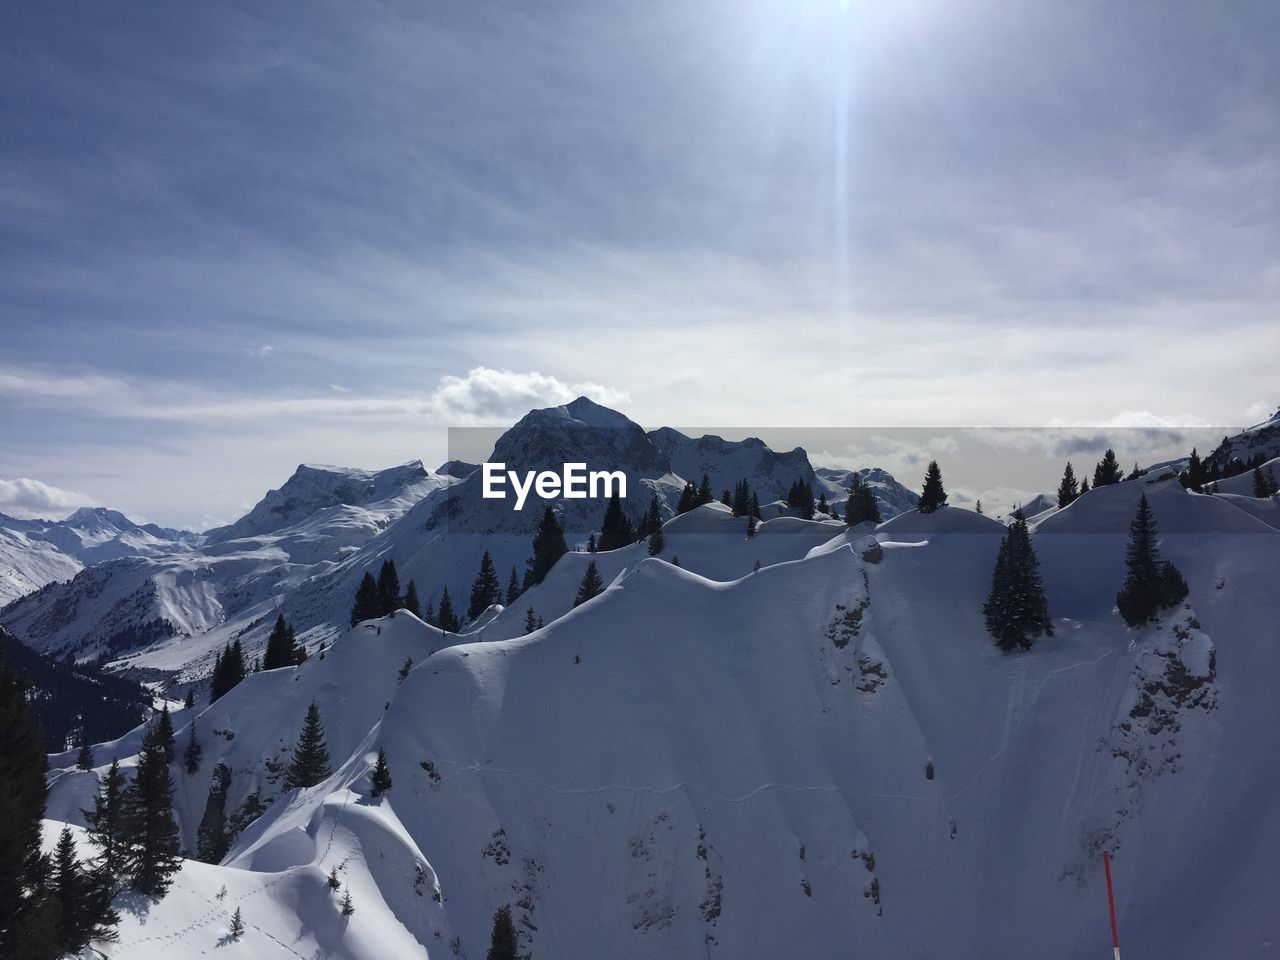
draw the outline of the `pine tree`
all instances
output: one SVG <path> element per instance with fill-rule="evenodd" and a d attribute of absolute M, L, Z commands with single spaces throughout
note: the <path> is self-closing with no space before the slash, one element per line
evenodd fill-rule
<path fill-rule="evenodd" d="M 980 499 L 977 499 L 975 506 L 975 511 L 977 515 L 982 516 L 984 515 L 982 504 Z"/>
<path fill-rule="evenodd" d="M 505 600 L 505 606 L 510 606 L 514 604 L 521 594 L 521 590 L 516 568 L 513 564 L 506 591 Z"/>
<path fill-rule="evenodd" d="M 588 565 L 574 601 L 575 608 L 600 594 L 604 588 L 603 582 L 593 559 Z"/>
<path fill-rule="evenodd" d="M 100 779 L 99 790 L 94 799 L 94 809 L 83 811 L 87 828 L 88 839 L 98 850 L 98 866 L 102 873 L 109 877 L 119 877 L 124 873 L 128 851 L 125 827 L 124 797 L 125 783 L 117 762 L 114 758 L 105 777 Z"/>
<path fill-rule="evenodd" d="M 600 551 L 611 551 L 635 542 L 635 532 L 630 520 L 623 511 L 618 493 L 615 489 L 611 496 L 604 515 L 598 547 Z"/>
<path fill-rule="evenodd" d="M 644 532 L 639 536 L 651 537 L 656 533 L 661 532 L 663 525 L 663 519 L 656 494 L 652 497 L 651 502 L 645 517 L 644 526 Z"/>
<path fill-rule="evenodd" d="M 493 919 L 490 948 L 486 956 L 486 960 L 518 960 L 518 943 L 510 906 L 505 904 L 495 912 Z"/>
<path fill-rule="evenodd" d="M 551 507 L 547 507 L 535 533 L 532 549 L 532 554 L 528 562 L 523 585 L 524 590 L 542 582 L 554 565 L 568 550 L 563 529 Z"/>
<path fill-rule="evenodd" d="M 376 798 L 391 789 L 393 783 L 387 762 L 384 749 L 380 748 L 377 757 L 374 769 L 371 778 L 371 795 Z"/>
<path fill-rule="evenodd" d="M 1188 590 L 1185 580 L 1173 564 L 1161 559 L 1157 545 L 1158 526 L 1146 496 L 1142 494 L 1137 512 L 1130 526 L 1130 536 L 1126 551 L 1126 576 L 1116 599 L 1117 609 L 1130 627 L 1138 627 L 1152 620 L 1160 610 L 1177 604 L 1186 597 Z"/>
<path fill-rule="evenodd" d="M 348 888 L 345 892 L 340 902 L 340 913 L 344 918 L 348 918 L 354 914 L 355 909 L 349 888 Z"/>
<path fill-rule="evenodd" d="M 750 516 L 757 520 L 763 520 L 757 493 L 752 490 L 749 503 L 749 512 Z"/>
<path fill-rule="evenodd" d="M 940 468 L 936 460 L 932 460 L 927 469 L 922 493 L 918 500 L 917 508 L 919 512 L 927 514 L 934 512 L 947 503 L 947 496 L 944 490 Z"/>
<path fill-rule="evenodd" d="M 483 555 L 480 568 L 471 590 L 468 612 L 468 619 L 474 621 L 491 605 L 501 603 L 501 585 L 497 575 L 495 566 L 488 550 Z"/>
<path fill-rule="evenodd" d="M 213 770 L 204 814 L 197 829 L 197 858 L 204 862 L 216 864 L 222 861 L 229 849 L 232 836 L 228 829 L 228 823 L 225 809 L 233 771 L 224 763 L 217 763 Z"/>
<path fill-rule="evenodd" d="M 49 892 L 48 859 L 41 855 L 41 825 L 46 803 L 46 758 L 41 734 L 32 717 L 28 703 L 29 683 L 7 667 L 5 660 L 6 633 L 0 629 L 0 956 L 52 960 L 62 954 L 57 945 L 57 899 Z"/>
<path fill-rule="evenodd" d="M 237 942 L 243 934 L 245 929 L 242 917 L 241 908 L 237 906 L 232 916 L 228 932 L 228 936 L 232 942 Z"/>
<path fill-rule="evenodd" d="M 189 729 L 188 741 L 183 754 L 185 769 L 188 774 L 195 774 L 199 770 L 202 754 L 202 747 L 197 738 L 196 719 L 192 718 Z"/>
<path fill-rule="evenodd" d="M 387 559 L 383 563 L 378 576 L 377 587 L 379 616 L 388 616 L 401 606 L 400 585 L 394 559 Z"/>
<path fill-rule="evenodd" d="M 586 549 L 588 553 L 594 554 L 598 552 L 598 544 L 596 536 L 593 531 L 589 536 Z"/>
<path fill-rule="evenodd" d="M 856 473 L 851 476 L 850 492 L 846 504 L 845 522 L 849 525 L 855 525 L 862 522 L 881 523 L 881 518 L 878 503 L 875 497 L 874 490 Z"/>
<path fill-rule="evenodd" d="M 423 614 L 422 618 L 425 623 L 434 626 L 438 626 L 438 620 L 434 606 L 434 601 L 429 601 L 426 609 Z"/>
<path fill-rule="evenodd" d="M 163 749 L 166 759 L 166 763 L 171 763 L 176 755 L 176 745 L 175 734 L 167 702 L 163 706 L 154 729 L 155 739 Z"/>
<path fill-rule="evenodd" d="M 155 737 L 144 744 L 135 777 L 123 793 L 123 820 L 126 851 L 125 864 L 132 889 L 154 900 L 162 898 L 167 891 L 173 875 L 181 865 L 178 829 L 173 817 L 173 785 L 163 744 Z"/>
<path fill-rule="evenodd" d="M 76 856 L 76 845 L 70 829 L 64 826 L 52 859 L 50 878 L 50 889 L 59 902 L 58 919 L 58 947 L 67 954 L 77 953 L 91 942 L 117 939 L 113 927 L 120 921 L 111 904 L 112 888 L 99 874 L 85 869 Z"/>
<path fill-rule="evenodd" d="M 194 708 L 195 700 L 194 687 L 189 687 L 186 695 L 184 705 L 185 709 L 190 710 Z"/>
<path fill-rule="evenodd" d="M 1079 495 L 1082 496 L 1089 491 L 1089 482 L 1087 478 L 1081 478 L 1080 486 Z"/>
<path fill-rule="evenodd" d="M 827 514 L 829 511 L 829 506 L 824 493 L 819 498 L 816 509 L 818 513 Z"/>
<path fill-rule="evenodd" d="M 677 513 L 682 514 L 690 511 L 698 506 L 698 494 L 697 487 L 690 481 L 686 481 L 680 497 L 677 504 Z"/>
<path fill-rule="evenodd" d="M 89 740 L 87 729 L 82 720 L 82 724 L 80 736 L 80 742 L 76 765 L 81 770 L 90 770 L 93 766 L 93 752 Z"/>
<path fill-rule="evenodd" d="M 1196 448 L 1193 447 L 1187 467 L 1180 478 L 1183 486 L 1196 492 L 1201 492 L 1206 478 L 1203 464 Z"/>
<path fill-rule="evenodd" d="M 1252 496 L 1259 499 L 1269 497 L 1269 492 L 1268 485 L 1261 471 L 1260 467 L 1254 467 L 1252 474 L 1252 479 L 1253 487 Z"/>
<path fill-rule="evenodd" d="M 704 473 L 700 484 L 697 491 L 697 505 L 700 506 L 711 503 L 713 499 L 711 487 L 708 475 Z"/>
<path fill-rule="evenodd" d="M 536 615 L 534 608 L 530 606 L 527 610 L 524 626 L 524 633 L 527 635 L 533 632 L 537 627 Z"/>
<path fill-rule="evenodd" d="M 754 538 L 757 534 L 757 522 L 755 516 L 749 516 L 746 531 L 746 536 L 749 538 Z"/>
<path fill-rule="evenodd" d="M 414 580 L 410 579 L 407 585 L 402 607 L 417 618 L 422 619 L 422 612 L 416 586 Z"/>
<path fill-rule="evenodd" d="M 221 655 L 215 663 L 211 684 L 211 703 L 215 702 L 241 682 L 246 674 L 245 660 L 241 643 L 238 637 L 234 642 L 225 646 Z"/>
<path fill-rule="evenodd" d="M 436 625 L 443 631 L 447 633 L 456 633 L 460 630 L 461 622 L 454 609 L 447 585 L 442 592 L 439 609 L 436 619 Z"/>
<path fill-rule="evenodd" d="M 1093 488 L 1120 483 L 1123 475 L 1116 456 L 1113 450 L 1108 447 L 1103 458 L 1098 463 L 1095 468 L 1093 480 Z"/>
<path fill-rule="evenodd" d="M 1067 462 L 1058 490 L 1057 499 L 1059 508 L 1063 508 L 1069 505 L 1079 496 L 1080 492 L 1071 463 Z"/>
<path fill-rule="evenodd" d="M 992 579 L 992 586 L 983 610 L 988 631 L 1002 650 L 1008 652 L 1018 647 L 1029 649 L 1038 635 L 1052 635 L 1052 627 L 1037 558 L 1029 536 L 1029 530 L 1022 510 L 1018 509 L 1000 545 Z"/>
<path fill-rule="evenodd" d="M 316 785 L 331 774 L 329 757 L 319 710 L 314 701 L 308 707 L 303 727 L 286 772 L 284 787 L 287 791 L 296 787 L 306 788 Z"/>
<path fill-rule="evenodd" d="M 370 619 L 375 619 L 381 615 L 381 607 L 378 584 L 371 573 L 366 570 L 357 591 L 351 615 L 351 627 Z"/>
<path fill-rule="evenodd" d="M 262 665 L 264 670 L 271 670 L 293 665 L 297 662 L 297 653 L 294 629 L 286 620 L 283 614 L 279 614 L 267 642 Z"/>
<path fill-rule="evenodd" d="M 399 670 L 398 675 L 400 682 L 407 678 L 412 669 L 413 662 L 411 657 L 406 657 L 406 659 Z"/>
<path fill-rule="evenodd" d="M 661 554 L 665 548 L 665 535 L 662 523 L 660 521 L 653 528 L 648 538 L 647 551 L 650 556 L 657 556 Z"/>
<path fill-rule="evenodd" d="M 733 500 L 732 496 L 729 490 L 727 488 L 722 491 L 720 501 L 722 505 L 732 508 Z"/>
<path fill-rule="evenodd" d="M 338 874 L 338 869 L 336 865 L 331 868 L 327 881 L 331 890 L 336 891 L 342 886 Z"/>

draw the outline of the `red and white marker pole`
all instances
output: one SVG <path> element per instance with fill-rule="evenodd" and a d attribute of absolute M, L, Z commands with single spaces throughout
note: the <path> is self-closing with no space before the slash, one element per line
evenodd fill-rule
<path fill-rule="evenodd" d="M 1120 954 L 1118 942 L 1118 936 L 1115 907 L 1110 864 L 1109 853 L 1104 850 L 1103 857 L 1109 905 L 1110 919 L 1114 958 L 1114 960 L 1120 960 Z"/>

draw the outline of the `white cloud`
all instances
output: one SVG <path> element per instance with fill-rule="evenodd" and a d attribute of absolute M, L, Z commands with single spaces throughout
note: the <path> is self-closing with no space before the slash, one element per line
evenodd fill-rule
<path fill-rule="evenodd" d="M 58 519 L 80 507 L 96 505 L 96 500 L 83 493 L 61 489 L 31 478 L 19 477 L 12 480 L 0 479 L 0 511 L 22 519 L 43 518 Z"/>
<path fill-rule="evenodd" d="M 555 377 L 535 372 L 517 372 L 476 366 L 463 377 L 445 376 L 426 402 L 426 410 L 437 423 L 450 426 L 493 425 L 507 425 L 533 408 L 563 405 L 583 395 L 607 406 L 618 406 L 629 401 L 627 394 L 594 382 L 567 384 Z"/>

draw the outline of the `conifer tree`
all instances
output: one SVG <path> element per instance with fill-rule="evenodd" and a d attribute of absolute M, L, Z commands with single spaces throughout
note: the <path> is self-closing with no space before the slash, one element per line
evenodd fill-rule
<path fill-rule="evenodd" d="M 532 586 L 541 583 L 555 564 L 568 550 L 563 528 L 559 522 L 552 508 L 548 506 L 545 510 L 534 536 L 532 554 L 528 562 L 523 587 L 526 591 Z"/>
<path fill-rule="evenodd" d="M 657 556 L 661 554 L 665 548 L 665 534 L 660 520 L 653 528 L 648 538 L 647 551 L 650 556 Z"/>
<path fill-rule="evenodd" d="M 713 498 L 711 487 L 708 475 L 704 473 L 697 492 L 697 505 L 701 506 L 712 502 Z"/>
<path fill-rule="evenodd" d="M 344 918 L 348 918 L 354 914 L 355 909 L 349 888 L 348 888 L 345 892 L 340 902 L 340 913 Z"/>
<path fill-rule="evenodd" d="M 1087 477 L 1081 479 L 1080 486 L 1079 495 L 1082 496 L 1089 491 L 1089 482 Z"/>
<path fill-rule="evenodd" d="M 514 604 L 521 594 L 521 590 L 516 568 L 513 564 L 506 591 L 505 600 L 505 606 L 510 606 Z"/>
<path fill-rule="evenodd" d="M 589 536 L 587 544 L 587 552 L 593 554 L 598 552 L 598 544 L 596 536 L 593 531 Z"/>
<path fill-rule="evenodd" d="M 438 626 L 438 620 L 434 606 L 434 601 L 429 601 L 426 609 L 423 614 L 422 618 L 425 623 L 434 626 Z"/>
<path fill-rule="evenodd" d="M 1058 489 L 1057 500 L 1059 508 L 1065 508 L 1079 496 L 1080 492 L 1071 463 L 1068 460 Z"/>
<path fill-rule="evenodd" d="M 818 513 L 828 514 L 829 510 L 829 506 L 824 493 L 819 498 L 816 509 Z"/>
<path fill-rule="evenodd" d="M 400 585 L 394 559 L 387 559 L 383 563 L 378 576 L 377 585 L 379 616 L 388 616 L 401 606 Z"/>
<path fill-rule="evenodd" d="M 982 504 L 980 499 L 977 499 L 975 506 L 975 511 L 977 515 L 982 516 L 984 515 Z"/>
<path fill-rule="evenodd" d="M 283 614 L 279 614 L 268 639 L 263 658 L 262 666 L 264 670 L 271 670 L 296 664 L 298 655 L 293 627 L 287 622 Z"/>
<path fill-rule="evenodd" d="M 878 503 L 875 497 L 874 490 L 855 472 L 851 477 L 851 483 L 849 496 L 846 502 L 846 510 L 845 521 L 849 526 L 864 522 L 880 523 L 881 519 Z"/>
<path fill-rule="evenodd" d="M 530 606 L 527 610 L 524 626 L 524 633 L 527 635 L 533 632 L 537 627 L 536 615 L 534 608 Z"/>
<path fill-rule="evenodd" d="M 480 568 L 471 590 L 468 612 L 468 620 L 475 620 L 491 605 L 500 603 L 502 598 L 501 585 L 497 575 L 495 566 L 488 550 L 483 555 Z"/>
<path fill-rule="evenodd" d="M 722 491 L 720 501 L 722 505 L 732 508 L 733 502 L 733 498 L 729 490 L 727 488 Z"/>
<path fill-rule="evenodd" d="M 93 766 L 93 752 L 90 744 L 86 726 L 82 724 L 80 735 L 80 742 L 76 765 L 81 770 L 90 770 Z"/>
<path fill-rule="evenodd" d="M 205 811 L 197 830 L 197 858 L 204 862 L 217 864 L 224 858 L 229 849 L 232 836 L 229 831 L 225 808 L 233 771 L 224 763 L 217 763 L 213 769 Z"/>
<path fill-rule="evenodd" d="M 242 917 L 241 907 L 237 906 L 232 916 L 228 931 L 228 936 L 232 942 L 237 942 L 243 934 L 245 929 Z"/>
<path fill-rule="evenodd" d="M 105 777 L 100 779 L 98 794 L 94 795 L 94 810 L 83 810 L 89 842 L 98 849 L 98 866 L 102 873 L 109 877 L 120 877 L 124 872 L 128 849 L 125 831 L 124 797 L 125 783 L 117 762 L 114 757 Z"/>
<path fill-rule="evenodd" d="M 167 702 L 163 706 L 154 728 L 155 738 L 164 750 L 167 763 L 171 763 L 176 753 L 176 747 L 175 734 Z"/>
<path fill-rule="evenodd" d="M 233 643 L 225 645 L 223 650 L 216 660 L 211 680 L 210 701 L 213 704 L 242 681 L 246 672 L 243 651 L 238 638 Z"/>
<path fill-rule="evenodd" d="M 1021 508 L 1014 512 L 1013 521 L 1002 539 L 993 573 L 991 589 L 983 609 L 988 631 L 1002 650 L 1008 652 L 1018 647 L 1029 649 L 1038 635 L 1052 635 L 1052 627 L 1037 558 L 1029 536 L 1029 530 Z"/>
<path fill-rule="evenodd" d="M 399 680 L 403 682 L 407 677 L 411 671 L 413 666 L 413 662 L 411 657 L 406 657 L 405 661 L 402 665 L 398 673 Z"/>
<path fill-rule="evenodd" d="M 404 609 L 417 618 L 422 619 L 422 611 L 414 579 L 410 579 L 407 585 L 402 605 Z"/>
<path fill-rule="evenodd" d="M 376 798 L 391 789 L 393 783 L 390 771 L 388 766 L 384 749 L 380 748 L 377 757 L 371 779 L 371 795 Z"/>
<path fill-rule="evenodd" d="M 186 695 L 184 705 L 185 709 L 190 710 L 194 708 L 195 700 L 194 687 L 189 687 Z"/>
<path fill-rule="evenodd" d="M 381 615 L 381 605 L 378 584 L 371 573 L 366 570 L 357 591 L 351 615 L 351 627 L 370 619 L 375 619 Z"/>
<path fill-rule="evenodd" d="M 1187 467 L 1180 478 L 1183 486 L 1196 492 L 1201 492 L 1206 477 L 1202 461 L 1196 448 L 1193 447 Z"/>
<path fill-rule="evenodd" d="M 1172 563 L 1161 559 L 1157 544 L 1158 526 L 1146 496 L 1144 493 L 1139 500 L 1138 509 L 1130 526 L 1130 536 L 1126 551 L 1126 576 L 1116 598 L 1117 609 L 1130 627 L 1138 627 L 1152 620 L 1160 610 L 1181 602 L 1187 595 L 1188 587 L 1180 572 Z"/>
<path fill-rule="evenodd" d="M 754 538 L 757 534 L 757 522 L 755 516 L 749 516 L 746 531 L 746 536 L 749 538 Z"/>
<path fill-rule="evenodd" d="M 199 770 L 202 754 L 202 747 L 197 738 L 196 720 L 193 716 L 189 728 L 189 734 L 183 757 L 187 774 L 195 774 Z"/>
<path fill-rule="evenodd" d="M 574 601 L 575 608 L 600 594 L 604 588 L 603 582 L 593 559 L 588 565 Z"/>
<path fill-rule="evenodd" d="M 70 828 L 63 827 L 52 861 L 51 890 L 59 902 L 58 945 L 66 953 L 77 953 L 90 942 L 116 940 L 114 927 L 120 920 L 111 905 L 113 888 L 100 873 L 86 869 L 76 856 L 76 846 Z"/>
<path fill-rule="evenodd" d="M 630 520 L 623 511 L 618 493 L 615 489 L 610 498 L 603 519 L 598 545 L 599 551 L 610 551 L 627 545 L 635 541 L 635 532 Z"/>
<path fill-rule="evenodd" d="M 663 525 L 661 512 L 656 494 L 652 497 L 651 502 L 645 517 L 644 526 L 644 532 L 640 536 L 652 537 L 655 532 L 660 532 Z"/>
<path fill-rule="evenodd" d="M 313 786 L 331 775 L 330 757 L 325 740 L 319 709 L 313 700 L 308 708 L 303 727 L 286 772 L 284 786 L 286 790 L 298 787 L 304 788 Z"/>
<path fill-rule="evenodd" d="M 698 494 L 697 487 L 690 481 L 686 481 L 680 497 L 677 504 L 677 513 L 682 514 L 690 511 L 698 506 Z"/>
<path fill-rule="evenodd" d="M 1123 475 L 1116 456 L 1113 450 L 1108 448 L 1103 457 L 1098 463 L 1095 468 L 1093 480 L 1093 488 L 1119 483 L 1122 479 Z"/>
<path fill-rule="evenodd" d="M 342 886 L 338 874 L 338 869 L 336 865 L 331 868 L 327 881 L 331 890 L 336 891 Z"/>
<path fill-rule="evenodd" d="M 749 502 L 749 512 L 750 516 L 759 521 L 763 520 L 757 493 L 752 491 Z"/>
<path fill-rule="evenodd" d="M 8 668 L 5 661 L 6 634 L 0 629 L 0 957 L 30 956 L 33 960 L 52 960 L 62 954 L 57 945 L 57 899 L 49 892 L 48 861 L 41 853 L 41 825 L 46 803 L 46 758 L 41 734 L 32 717 L 28 703 L 29 682 Z"/>
<path fill-rule="evenodd" d="M 155 736 L 144 743 L 134 780 L 125 788 L 123 800 L 123 817 L 125 844 L 125 865 L 132 889 L 154 900 L 162 898 L 167 891 L 173 875 L 181 865 L 178 829 L 173 817 L 173 785 L 163 744 Z"/>
<path fill-rule="evenodd" d="M 936 460 L 931 460 L 927 469 L 922 493 L 918 500 L 917 508 L 920 513 L 932 513 L 947 503 L 947 496 L 944 490 L 940 468 Z"/>
<path fill-rule="evenodd" d="M 1265 474 L 1259 466 L 1255 466 L 1252 473 L 1253 487 L 1253 497 L 1261 499 L 1274 496 L 1280 489 L 1274 476 L 1269 469 Z"/>
<path fill-rule="evenodd" d="M 447 585 L 442 592 L 439 609 L 436 619 L 438 628 L 447 633 L 456 633 L 460 630 L 461 624 L 460 620 L 454 609 Z"/>
<path fill-rule="evenodd" d="M 491 935 L 491 944 L 485 960 L 518 960 L 518 943 L 510 906 L 505 904 L 494 913 Z"/>

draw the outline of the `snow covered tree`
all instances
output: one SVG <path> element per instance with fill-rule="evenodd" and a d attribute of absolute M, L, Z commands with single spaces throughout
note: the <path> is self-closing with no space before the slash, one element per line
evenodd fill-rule
<path fill-rule="evenodd" d="M 988 631 L 1002 650 L 1008 652 L 1016 648 L 1029 649 L 1038 635 L 1052 635 L 1052 627 L 1037 558 L 1029 536 L 1029 530 L 1022 510 L 1018 509 L 1000 545 L 992 578 L 992 585 L 983 611 Z"/>
<path fill-rule="evenodd" d="M 1059 508 L 1066 507 L 1078 497 L 1080 492 L 1073 468 L 1069 460 L 1065 467 L 1063 475 L 1058 489 L 1057 500 Z"/>
<path fill-rule="evenodd" d="M 93 754 L 92 747 L 89 742 L 87 728 L 82 724 L 80 736 L 80 741 L 76 764 L 77 768 L 83 770 L 90 770 L 93 766 Z"/>
<path fill-rule="evenodd" d="M 114 758 L 105 777 L 100 779 L 99 789 L 94 798 L 94 809 L 83 811 L 89 842 L 98 849 L 98 866 L 104 874 L 110 877 L 118 877 L 124 872 L 127 852 L 124 818 L 124 799 L 125 783 L 117 762 Z"/>
<path fill-rule="evenodd" d="M 52 960 L 62 954 L 57 945 L 57 902 L 48 889 L 48 860 L 41 855 L 41 825 L 46 803 L 46 757 L 40 731 L 31 715 L 28 700 L 30 686 L 26 679 L 8 668 L 5 661 L 5 633 L 0 630 L 0 956 Z"/>
<path fill-rule="evenodd" d="M 296 664 L 298 660 L 298 652 L 296 648 L 295 631 L 282 614 L 279 614 L 267 641 L 262 664 L 264 670 L 271 670 Z"/>
<path fill-rule="evenodd" d="M 542 582 L 554 565 L 568 550 L 564 534 L 564 530 L 551 507 L 547 507 L 540 521 L 534 537 L 531 556 L 528 561 L 523 586 L 524 590 Z"/>
<path fill-rule="evenodd" d="M 504 603 L 506 607 L 514 604 L 521 594 L 520 582 L 517 573 L 516 567 L 513 564 L 506 590 Z"/>
<path fill-rule="evenodd" d="M 284 786 L 286 790 L 298 787 L 312 787 L 330 775 L 330 757 L 325 740 L 319 709 L 314 701 L 308 707 L 303 727 L 286 772 Z"/>
<path fill-rule="evenodd" d="M 173 874 L 181 867 L 179 835 L 173 812 L 173 784 L 164 747 L 157 737 L 149 736 L 144 743 L 134 780 L 125 788 L 123 800 L 123 819 L 126 850 L 125 865 L 132 889 L 154 900 L 162 898 L 167 891 Z"/>
<path fill-rule="evenodd" d="M 487 549 L 483 555 L 479 571 L 471 589 L 468 611 L 468 620 L 475 620 L 490 606 L 501 602 L 502 595 L 501 586 L 493 560 Z"/>
<path fill-rule="evenodd" d="M 370 572 L 366 571 L 358 587 L 350 619 L 352 627 L 368 619 L 375 619 L 381 615 L 381 607 L 378 587 L 378 583 Z"/>
<path fill-rule="evenodd" d="M 344 918 L 348 918 L 354 914 L 355 909 L 349 888 L 344 893 L 340 903 L 340 913 Z"/>
<path fill-rule="evenodd" d="M 197 738 L 196 720 L 193 716 L 190 724 L 188 740 L 183 755 L 185 769 L 188 774 L 194 774 L 198 772 L 202 756 L 202 747 Z"/>
<path fill-rule="evenodd" d="M 1103 457 L 1098 463 L 1095 468 L 1092 487 L 1096 488 L 1121 482 L 1123 475 L 1116 456 L 1113 450 L 1108 448 Z"/>
<path fill-rule="evenodd" d="M 377 757 L 371 778 L 371 795 L 376 798 L 391 789 L 393 783 L 390 771 L 388 766 L 384 749 L 380 748 Z"/>
<path fill-rule="evenodd" d="M 382 563 L 377 581 L 378 607 L 379 611 L 378 616 L 388 616 L 401 606 L 400 583 L 394 560 L 389 558 Z"/>
<path fill-rule="evenodd" d="M 442 592 L 439 610 L 436 617 L 436 625 L 443 631 L 447 633 L 456 633 L 460 630 L 461 624 L 460 620 L 454 609 L 447 585 Z"/>
<path fill-rule="evenodd" d="M 534 608 L 530 606 L 527 610 L 524 626 L 524 633 L 527 635 L 533 632 L 537 627 L 537 622 Z"/>
<path fill-rule="evenodd" d="M 574 601 L 575 608 L 600 594 L 604 588 L 604 584 L 593 559 L 588 565 Z"/>
<path fill-rule="evenodd" d="M 1138 627 L 1152 620 L 1160 610 L 1177 604 L 1187 596 L 1188 588 L 1184 578 L 1172 563 L 1161 559 L 1157 544 L 1158 526 L 1146 496 L 1142 494 L 1135 519 L 1131 522 L 1129 542 L 1126 549 L 1126 576 L 1116 599 L 1117 609 L 1130 627 Z"/>
<path fill-rule="evenodd" d="M 491 944 L 485 960 L 518 960 L 518 943 L 510 906 L 505 904 L 494 913 L 491 936 Z"/>
<path fill-rule="evenodd" d="M 616 489 L 612 494 L 606 508 L 602 524 L 598 547 L 600 551 L 611 551 L 635 542 L 635 532 L 631 522 L 622 509 L 619 495 Z"/>
<path fill-rule="evenodd" d="M 920 513 L 932 513 L 947 503 L 947 496 L 944 490 L 940 468 L 936 460 L 930 460 L 926 473 L 922 493 L 918 499 L 917 508 Z"/>
<path fill-rule="evenodd" d="M 232 916 L 228 931 L 228 936 L 232 942 L 237 942 L 243 936 L 245 928 L 242 917 L 241 908 L 237 906 Z"/>

